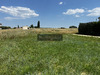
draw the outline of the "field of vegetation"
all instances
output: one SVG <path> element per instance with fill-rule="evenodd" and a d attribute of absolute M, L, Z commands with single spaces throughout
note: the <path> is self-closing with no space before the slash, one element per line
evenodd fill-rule
<path fill-rule="evenodd" d="M 0 30 L 0 75 L 100 75 L 100 38 L 88 37 L 73 35 L 73 34 L 78 32 L 77 29 L 33 29 L 27 30 L 15 29 L 11 29 L 9 30 Z M 38 41 L 37 38 L 37 34 L 39 34 L 40 33 L 49 33 L 47 34 L 58 33 L 63 34 L 63 41 Z"/>

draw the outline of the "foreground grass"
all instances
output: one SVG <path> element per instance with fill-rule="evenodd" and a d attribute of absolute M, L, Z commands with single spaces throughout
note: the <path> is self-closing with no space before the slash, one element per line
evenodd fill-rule
<path fill-rule="evenodd" d="M 25 30 L 27 31 L 19 30 L 20 31 L 13 30 L 9 30 L 1 33 L 0 38 L 0 75 L 99 75 L 100 73 L 100 40 L 99 38 L 87 37 L 80 36 L 69 34 L 63 34 L 63 41 L 37 41 L 37 32 L 33 32 L 33 30 Z"/>

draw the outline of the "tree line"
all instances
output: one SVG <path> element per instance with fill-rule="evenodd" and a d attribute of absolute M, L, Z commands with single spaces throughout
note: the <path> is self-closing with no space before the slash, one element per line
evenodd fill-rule
<path fill-rule="evenodd" d="M 37 26 L 33 26 L 33 24 L 30 25 L 29 28 L 40 28 L 40 21 L 38 21 L 37 24 Z M 2 26 L 2 23 L 0 23 L 0 29 L 11 29 L 11 27 L 9 26 Z M 14 29 L 19 28 L 23 28 L 21 27 L 18 25 L 19 26 L 12 28 Z"/>

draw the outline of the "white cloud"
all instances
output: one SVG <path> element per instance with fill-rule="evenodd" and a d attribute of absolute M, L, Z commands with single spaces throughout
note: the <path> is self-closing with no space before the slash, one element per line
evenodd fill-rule
<path fill-rule="evenodd" d="M 70 15 L 80 13 L 84 13 L 86 11 L 84 9 L 80 9 L 76 8 L 78 9 L 69 9 L 65 12 L 62 13 L 65 15 Z"/>
<path fill-rule="evenodd" d="M 86 16 L 100 16 L 100 7 L 97 7 L 91 10 L 88 10 L 89 14 Z"/>
<path fill-rule="evenodd" d="M 59 5 L 62 5 L 63 3 L 64 2 L 59 2 Z"/>
<path fill-rule="evenodd" d="M 81 17 L 79 15 L 75 15 L 75 17 Z"/>
<path fill-rule="evenodd" d="M 6 17 L 3 19 L 10 20 L 15 19 L 19 19 L 21 18 L 10 17 Z"/>
<path fill-rule="evenodd" d="M 11 7 L 1 6 L 0 11 L 8 14 L 14 17 L 5 17 L 5 19 L 16 19 L 21 18 L 19 19 L 24 19 L 32 17 L 36 17 L 40 15 L 34 12 L 36 11 L 29 9 L 31 8 L 21 7 L 17 7 L 9 6 Z"/>

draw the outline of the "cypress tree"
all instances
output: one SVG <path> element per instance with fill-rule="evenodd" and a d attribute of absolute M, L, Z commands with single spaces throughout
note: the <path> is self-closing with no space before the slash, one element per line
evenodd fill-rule
<path fill-rule="evenodd" d="M 40 28 L 40 21 L 38 21 L 37 26 L 37 28 Z"/>
<path fill-rule="evenodd" d="M 19 24 L 18 27 L 19 29 Z"/>

